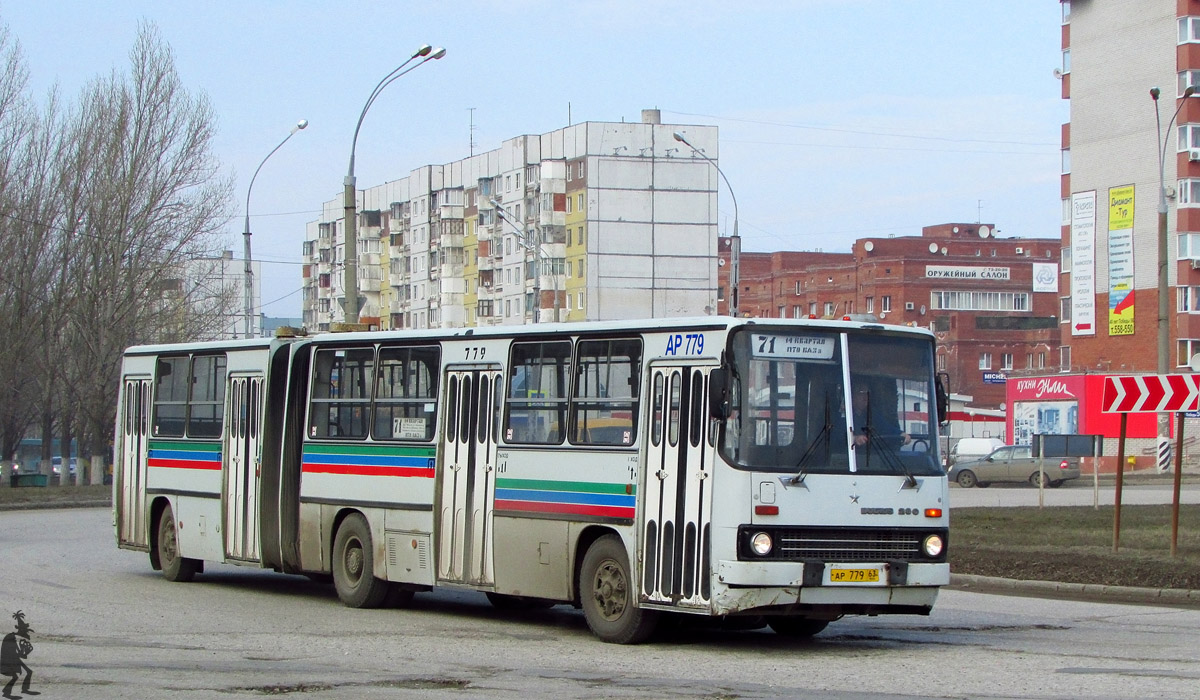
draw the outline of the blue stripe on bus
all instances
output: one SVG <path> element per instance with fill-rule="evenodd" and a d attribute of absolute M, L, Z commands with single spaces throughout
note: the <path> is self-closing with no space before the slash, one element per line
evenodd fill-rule
<path fill-rule="evenodd" d="M 330 454 L 304 453 L 303 458 L 303 464 L 352 465 L 375 466 L 405 466 L 423 468 L 430 467 L 431 458 L 419 456 L 379 456 L 348 454 Z"/>
<path fill-rule="evenodd" d="M 150 449 L 148 453 L 148 458 L 168 459 L 194 461 L 219 461 L 221 458 L 221 452 L 205 451 L 197 451 L 177 450 L 156 448 L 158 449 Z"/>
<path fill-rule="evenodd" d="M 509 500 L 565 503 L 633 507 L 636 499 L 631 495 L 584 493 L 576 492 L 552 491 L 544 491 L 497 488 L 495 494 L 495 498 L 501 500 Z"/>

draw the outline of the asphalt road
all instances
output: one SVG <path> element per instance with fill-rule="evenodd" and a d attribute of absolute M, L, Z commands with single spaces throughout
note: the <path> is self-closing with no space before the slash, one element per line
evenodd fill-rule
<path fill-rule="evenodd" d="M 1059 601 L 944 591 L 932 617 L 845 618 L 811 641 L 792 641 L 769 632 L 677 627 L 650 644 L 633 647 L 606 645 L 591 637 L 580 613 L 566 606 L 532 613 L 501 612 L 491 608 L 481 594 L 465 592 L 420 593 L 411 609 L 362 611 L 343 608 L 330 588 L 302 578 L 216 565 L 191 584 L 170 584 L 151 571 L 144 554 L 116 550 L 107 509 L 0 512 L 4 557 L 0 572 L 4 620 L 19 608 L 32 628 L 33 651 L 28 660 L 40 698 L 223 698 L 270 695 L 310 698 L 774 698 L 778 697 L 1169 698 L 1200 697 L 1200 611 Z"/>

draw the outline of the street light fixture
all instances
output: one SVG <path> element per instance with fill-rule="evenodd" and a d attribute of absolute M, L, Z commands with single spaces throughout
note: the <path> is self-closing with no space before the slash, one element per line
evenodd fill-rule
<path fill-rule="evenodd" d="M 257 176 L 268 159 L 277 151 L 296 133 L 306 127 L 309 122 L 305 119 L 301 119 L 290 131 L 288 135 L 260 162 L 252 177 L 247 190 L 244 225 L 244 311 L 245 315 L 244 332 L 246 338 L 251 337 L 253 308 L 253 276 L 251 260 L 251 237 L 249 209 L 251 192 Z"/>
<path fill-rule="evenodd" d="M 1159 112 L 1159 97 L 1161 92 L 1158 87 L 1151 88 L 1150 95 L 1155 105 L 1157 137 L 1161 147 L 1159 151 L 1159 176 L 1160 194 L 1158 208 L 1158 281 L 1157 374 L 1167 374 L 1169 370 L 1168 273 L 1168 211 L 1165 178 L 1165 163 L 1167 146 L 1171 128 L 1187 100 L 1196 93 L 1196 86 L 1187 86 L 1184 90 L 1178 106 L 1167 125 L 1167 137 L 1164 139 Z M 1168 438 L 1169 414 L 1161 413 L 1158 420 L 1158 432 L 1160 442 Z"/>
<path fill-rule="evenodd" d="M 729 190 L 734 208 L 734 219 L 733 234 L 731 239 L 730 272 L 731 291 L 730 300 L 730 316 L 738 316 L 740 277 L 739 273 L 740 255 L 740 237 L 738 231 L 738 207 L 735 193 L 727 177 L 716 162 L 689 142 L 680 132 L 676 131 L 673 135 L 674 139 L 689 147 L 693 153 L 710 163 L 717 171 Z"/>
<path fill-rule="evenodd" d="M 423 45 L 403 63 L 381 79 L 375 87 L 363 107 L 357 122 L 353 137 L 347 174 L 344 180 L 344 227 L 345 243 L 344 288 L 345 296 L 344 317 L 346 323 L 358 323 L 359 314 L 357 268 L 357 217 L 355 162 L 355 150 L 360 129 L 367 112 L 383 89 L 399 78 L 431 60 L 441 59 L 447 53 L 444 48 L 433 49 L 430 45 Z M 418 58 L 422 58 L 421 62 L 406 68 L 410 63 Z"/>
<path fill-rule="evenodd" d="M 542 262 L 547 259 L 553 259 L 542 249 L 540 240 L 531 242 L 530 237 L 523 225 L 512 219 L 501 203 L 495 199 L 489 199 L 495 209 L 498 217 L 513 227 L 516 232 L 519 245 L 525 249 L 535 253 L 534 295 L 535 299 L 533 314 L 534 323 L 539 323 Z M 551 273 L 554 279 L 554 317 L 555 323 L 561 321 L 560 314 L 558 279 L 558 274 L 551 265 Z"/>

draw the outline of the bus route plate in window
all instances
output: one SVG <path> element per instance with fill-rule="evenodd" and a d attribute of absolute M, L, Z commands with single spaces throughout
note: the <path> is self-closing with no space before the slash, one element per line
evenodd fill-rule
<path fill-rule="evenodd" d="M 753 357 L 762 357 L 811 360 L 828 360 L 833 358 L 836 344 L 836 337 L 828 335 L 773 335 L 757 334 L 752 337 L 751 347 Z"/>
<path fill-rule="evenodd" d="M 877 584 L 881 583 L 881 572 L 879 568 L 850 568 L 832 567 L 828 569 L 828 584 L 835 585 Z"/>

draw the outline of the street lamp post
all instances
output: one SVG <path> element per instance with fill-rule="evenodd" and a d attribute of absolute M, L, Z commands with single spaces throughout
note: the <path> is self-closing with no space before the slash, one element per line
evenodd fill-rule
<path fill-rule="evenodd" d="M 704 159 L 715 168 L 729 190 L 734 208 L 734 219 L 733 234 L 731 238 L 730 267 L 730 315 L 737 317 L 739 308 L 740 264 L 740 237 L 738 231 L 738 207 L 735 193 L 727 177 L 716 162 L 689 142 L 680 132 L 673 132 L 674 139 L 689 147 L 694 154 Z"/>
<path fill-rule="evenodd" d="M 305 119 L 301 119 L 290 131 L 288 135 L 260 162 L 252 177 L 247 190 L 244 225 L 244 308 L 245 318 L 244 333 L 246 338 L 251 337 L 253 308 L 253 276 L 251 260 L 251 234 L 249 209 L 251 192 L 257 176 L 268 159 L 277 151 L 296 133 L 306 127 L 309 122 Z"/>
<path fill-rule="evenodd" d="M 1196 92 L 1195 86 L 1186 86 L 1178 105 L 1167 126 L 1167 138 L 1163 136 L 1158 102 L 1161 90 L 1157 87 L 1151 88 L 1150 95 L 1155 105 L 1157 137 L 1160 145 L 1159 154 L 1159 180 L 1160 192 L 1158 207 L 1158 299 L 1157 338 L 1157 374 L 1167 374 L 1169 370 L 1169 336 L 1168 235 L 1168 211 L 1165 178 L 1165 159 L 1170 130 L 1187 99 L 1193 96 Z M 1169 429 L 1169 414 L 1159 413 L 1158 432 L 1160 442 L 1168 439 Z"/>
<path fill-rule="evenodd" d="M 358 323 L 359 315 L 357 270 L 357 250 L 355 152 L 358 135 L 366 113 L 383 89 L 399 78 L 429 61 L 442 58 L 447 52 L 444 48 L 433 49 L 430 45 L 423 45 L 403 63 L 388 74 L 376 85 L 363 107 L 357 122 L 353 137 L 347 174 L 344 180 L 344 232 L 345 240 L 344 281 L 345 302 L 344 309 L 344 319 L 346 323 Z M 405 69 L 416 58 L 422 58 L 421 62 Z"/>
<path fill-rule="evenodd" d="M 523 225 L 513 220 L 500 202 L 492 198 L 490 202 L 495 209 L 499 218 L 512 226 L 517 233 L 518 242 L 521 247 L 534 253 L 535 270 L 534 281 L 534 293 L 535 303 L 533 313 L 534 323 L 540 323 L 540 301 L 542 264 L 545 259 L 553 259 L 542 250 L 540 239 L 536 241 L 530 241 L 530 237 Z M 554 322 L 561 322 L 559 298 L 558 276 L 551 264 L 551 274 L 554 279 Z"/>

